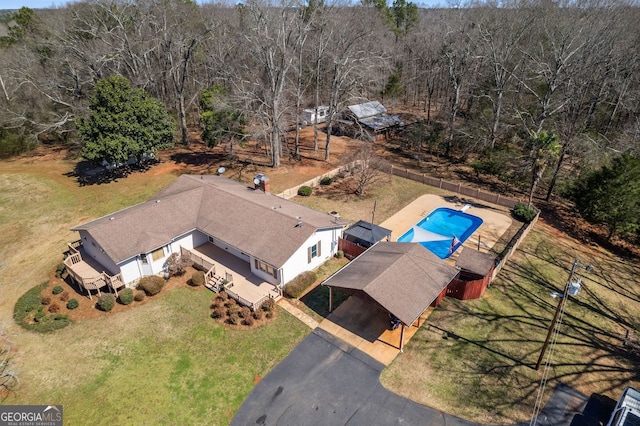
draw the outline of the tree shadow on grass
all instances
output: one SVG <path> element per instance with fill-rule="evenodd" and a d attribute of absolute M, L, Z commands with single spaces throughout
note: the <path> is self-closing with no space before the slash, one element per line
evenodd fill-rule
<path fill-rule="evenodd" d="M 159 161 L 154 159 L 131 165 L 126 165 L 113 169 L 108 169 L 100 165 L 87 161 L 82 161 L 77 164 L 73 171 L 64 174 L 65 176 L 75 178 L 79 185 L 82 186 L 106 184 L 117 181 L 119 179 L 125 178 L 131 174 L 137 172 L 146 172 L 153 166 L 159 164 Z"/>

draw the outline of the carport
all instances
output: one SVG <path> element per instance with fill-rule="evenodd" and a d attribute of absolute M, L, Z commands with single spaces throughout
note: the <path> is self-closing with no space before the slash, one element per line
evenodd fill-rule
<path fill-rule="evenodd" d="M 445 295 L 447 286 L 458 274 L 459 270 L 450 266 L 421 245 L 414 243 L 380 242 L 373 246 L 321 284 L 329 287 L 329 311 L 333 311 L 333 288 L 339 288 L 348 294 L 372 301 L 400 321 L 401 330 L 398 348 L 402 351 L 404 346 L 405 328 L 414 324 L 429 307 L 437 305 Z"/>

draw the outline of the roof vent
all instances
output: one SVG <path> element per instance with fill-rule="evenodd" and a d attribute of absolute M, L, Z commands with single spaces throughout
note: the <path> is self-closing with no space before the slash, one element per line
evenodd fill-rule
<path fill-rule="evenodd" d="M 160 203 L 160 200 L 156 200 L 155 203 Z"/>
<path fill-rule="evenodd" d="M 294 226 L 297 227 L 301 228 L 303 226 L 303 222 L 300 221 Z"/>
<path fill-rule="evenodd" d="M 112 221 L 116 218 L 114 217 L 110 217 L 109 221 L 110 220 Z"/>

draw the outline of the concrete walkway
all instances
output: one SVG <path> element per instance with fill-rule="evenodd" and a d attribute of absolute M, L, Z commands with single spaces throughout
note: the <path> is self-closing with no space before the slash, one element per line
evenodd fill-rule
<path fill-rule="evenodd" d="M 276 303 L 286 311 L 297 318 L 305 324 L 312 329 L 315 329 L 319 324 L 318 322 L 298 308 L 293 305 L 286 299 L 282 298 Z"/>

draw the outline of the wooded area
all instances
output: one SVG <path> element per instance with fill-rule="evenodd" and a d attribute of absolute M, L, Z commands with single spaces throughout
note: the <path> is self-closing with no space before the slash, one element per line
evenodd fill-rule
<path fill-rule="evenodd" d="M 6 157 L 35 144 L 56 142 L 80 146 L 75 124 L 88 115 L 97 82 L 114 74 L 127 78 L 132 88 L 141 89 L 162 102 L 175 119 L 178 142 L 189 144 L 189 129 L 204 130 L 206 144 L 241 142 L 248 138 L 263 143 L 273 166 L 278 167 L 284 155 L 297 156 L 299 147 L 283 144 L 282 134 L 300 122 L 302 109 L 322 105 L 329 106 L 327 128 L 332 128 L 335 112 L 368 99 L 378 100 L 398 111 L 419 111 L 424 119 L 407 129 L 400 137 L 401 148 L 417 158 L 427 153 L 470 162 L 478 174 L 493 174 L 504 180 L 527 182 L 531 196 L 543 177 L 548 200 L 557 188 L 563 191 L 585 172 L 598 169 L 622 153 L 637 154 L 640 131 L 640 11 L 635 2 L 590 0 L 567 2 L 534 1 L 468 4 L 454 8 L 424 9 L 404 0 L 395 0 L 391 6 L 376 0 L 355 4 L 318 0 L 303 2 L 249 0 L 234 6 L 223 2 L 198 5 L 190 0 L 90 0 L 51 10 L 22 9 L 5 20 L 9 30 L 0 40 L 0 153 Z M 314 144 L 329 160 L 331 136 L 329 132 Z"/>

